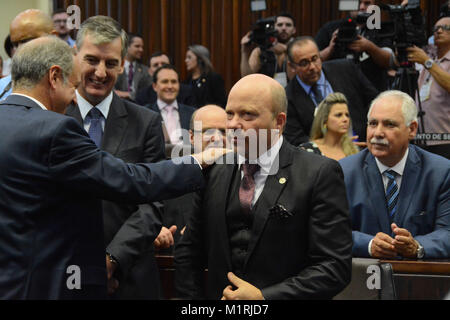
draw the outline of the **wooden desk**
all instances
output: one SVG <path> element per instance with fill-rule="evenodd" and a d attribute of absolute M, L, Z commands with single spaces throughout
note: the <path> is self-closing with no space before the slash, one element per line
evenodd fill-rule
<path fill-rule="evenodd" d="M 450 291 L 450 260 L 380 260 L 381 263 L 390 263 L 393 268 L 397 297 L 400 300 L 442 300 Z"/>

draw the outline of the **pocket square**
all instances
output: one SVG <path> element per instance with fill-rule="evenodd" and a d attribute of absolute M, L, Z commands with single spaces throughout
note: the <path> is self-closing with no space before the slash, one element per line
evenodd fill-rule
<path fill-rule="evenodd" d="M 287 210 L 284 206 L 280 204 L 276 204 L 276 205 L 269 209 L 270 214 L 269 215 L 270 218 L 274 218 L 283 219 L 288 218 L 293 216 L 293 214 Z"/>
<path fill-rule="evenodd" d="M 426 214 L 426 211 L 421 211 L 419 214 L 419 216 L 422 216 Z"/>

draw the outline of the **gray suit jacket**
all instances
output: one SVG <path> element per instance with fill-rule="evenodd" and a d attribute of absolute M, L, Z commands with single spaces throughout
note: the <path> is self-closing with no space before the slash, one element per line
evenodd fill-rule
<path fill-rule="evenodd" d="M 131 100 L 135 101 L 137 92 L 140 88 L 144 88 L 149 86 L 152 82 L 150 75 L 148 73 L 148 67 L 143 64 L 136 62 L 136 67 L 134 70 L 133 85 L 133 89 L 131 93 Z M 115 88 L 117 90 L 124 91 L 128 91 L 128 79 L 127 72 L 125 69 L 122 74 L 120 74 L 116 81 Z"/>
<path fill-rule="evenodd" d="M 107 251 L 119 261 L 119 272 L 116 276 L 120 278 L 120 284 L 117 297 L 121 299 L 156 299 L 160 297 L 159 276 L 153 250 L 153 241 L 160 231 L 161 225 L 158 204 L 133 205 L 117 202 L 103 201 L 103 215 L 105 235 L 105 244 Z M 127 162 L 135 163 L 142 162 L 157 162 L 164 159 L 164 140 L 161 125 L 161 118 L 159 114 L 120 98 L 114 94 L 106 122 L 101 148 L 102 149 Z M 77 105 L 70 105 L 65 113 L 75 118 L 82 124 L 82 118 Z"/>

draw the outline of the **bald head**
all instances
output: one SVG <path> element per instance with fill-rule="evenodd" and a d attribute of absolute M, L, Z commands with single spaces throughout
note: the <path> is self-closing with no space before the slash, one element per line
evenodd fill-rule
<path fill-rule="evenodd" d="M 252 74 L 243 78 L 236 83 L 230 91 L 230 95 L 234 92 L 246 95 L 248 99 L 255 100 L 255 103 L 263 106 L 258 100 L 260 101 L 264 99 L 270 100 L 271 102 L 270 107 L 266 103 L 264 106 L 268 107 L 273 114 L 275 116 L 281 112 L 287 113 L 287 100 L 285 90 L 277 81 L 270 77 L 260 74 Z"/>
<path fill-rule="evenodd" d="M 211 142 L 218 143 L 221 141 L 223 146 L 226 144 L 225 135 L 227 116 L 225 111 L 222 107 L 215 105 L 207 105 L 196 110 L 191 117 L 190 132 L 191 144 L 198 147 L 201 146 L 203 151 Z M 201 132 L 200 129 L 199 123 L 201 123 Z"/>
<path fill-rule="evenodd" d="M 43 36 L 43 35 L 56 34 L 53 24 L 52 19 L 45 13 L 40 10 L 36 9 L 29 9 L 18 14 L 13 20 L 10 25 L 10 34 L 12 43 L 19 42 L 24 40 L 37 38 Z"/>

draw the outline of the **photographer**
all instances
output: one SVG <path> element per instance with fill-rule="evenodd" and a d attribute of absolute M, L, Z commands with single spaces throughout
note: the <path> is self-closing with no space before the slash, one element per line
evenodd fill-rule
<path fill-rule="evenodd" d="M 277 33 L 276 39 L 272 46 L 263 54 L 274 57 L 274 63 L 269 65 L 266 63 L 262 63 L 262 50 L 259 46 L 251 50 L 252 46 L 251 36 L 252 31 L 248 32 L 241 40 L 241 61 L 240 68 L 242 77 L 255 73 L 263 73 L 274 78 L 285 87 L 288 81 L 294 77 L 294 73 L 287 65 L 287 45 L 293 38 L 296 32 L 295 21 L 291 14 L 287 13 L 280 13 L 275 20 L 274 28 Z"/>
<path fill-rule="evenodd" d="M 381 30 L 369 30 L 366 26 L 365 22 L 367 17 L 369 6 L 375 5 L 376 0 L 360 0 L 358 12 L 351 12 L 350 18 L 357 21 L 357 30 L 356 40 L 347 45 L 347 49 L 351 51 L 355 57 L 356 62 L 360 65 L 361 70 L 377 89 L 381 91 L 386 90 L 388 85 L 387 74 L 387 69 L 393 64 L 393 52 L 387 45 L 387 43 L 383 43 L 377 39 L 377 33 Z M 349 18 L 329 22 L 323 26 L 319 31 L 315 37 L 319 47 L 321 57 L 323 61 L 341 58 L 344 58 L 341 52 L 335 52 L 340 50 L 336 50 L 339 29 L 343 24 L 347 22 Z M 366 19 L 359 20 L 358 17 L 364 17 L 365 15 Z M 381 66 L 385 72 L 379 72 Z"/>
<path fill-rule="evenodd" d="M 435 46 L 437 50 L 436 54 L 427 55 L 421 48 L 414 46 L 407 49 L 408 55 L 408 61 L 417 63 L 424 66 L 420 73 L 418 81 L 419 97 L 422 109 L 425 113 L 423 120 L 423 133 L 450 133 L 450 123 L 448 119 L 450 111 L 450 17 L 443 17 L 437 21 L 433 29 Z M 450 141 L 427 141 L 428 151 L 450 158 Z"/>

